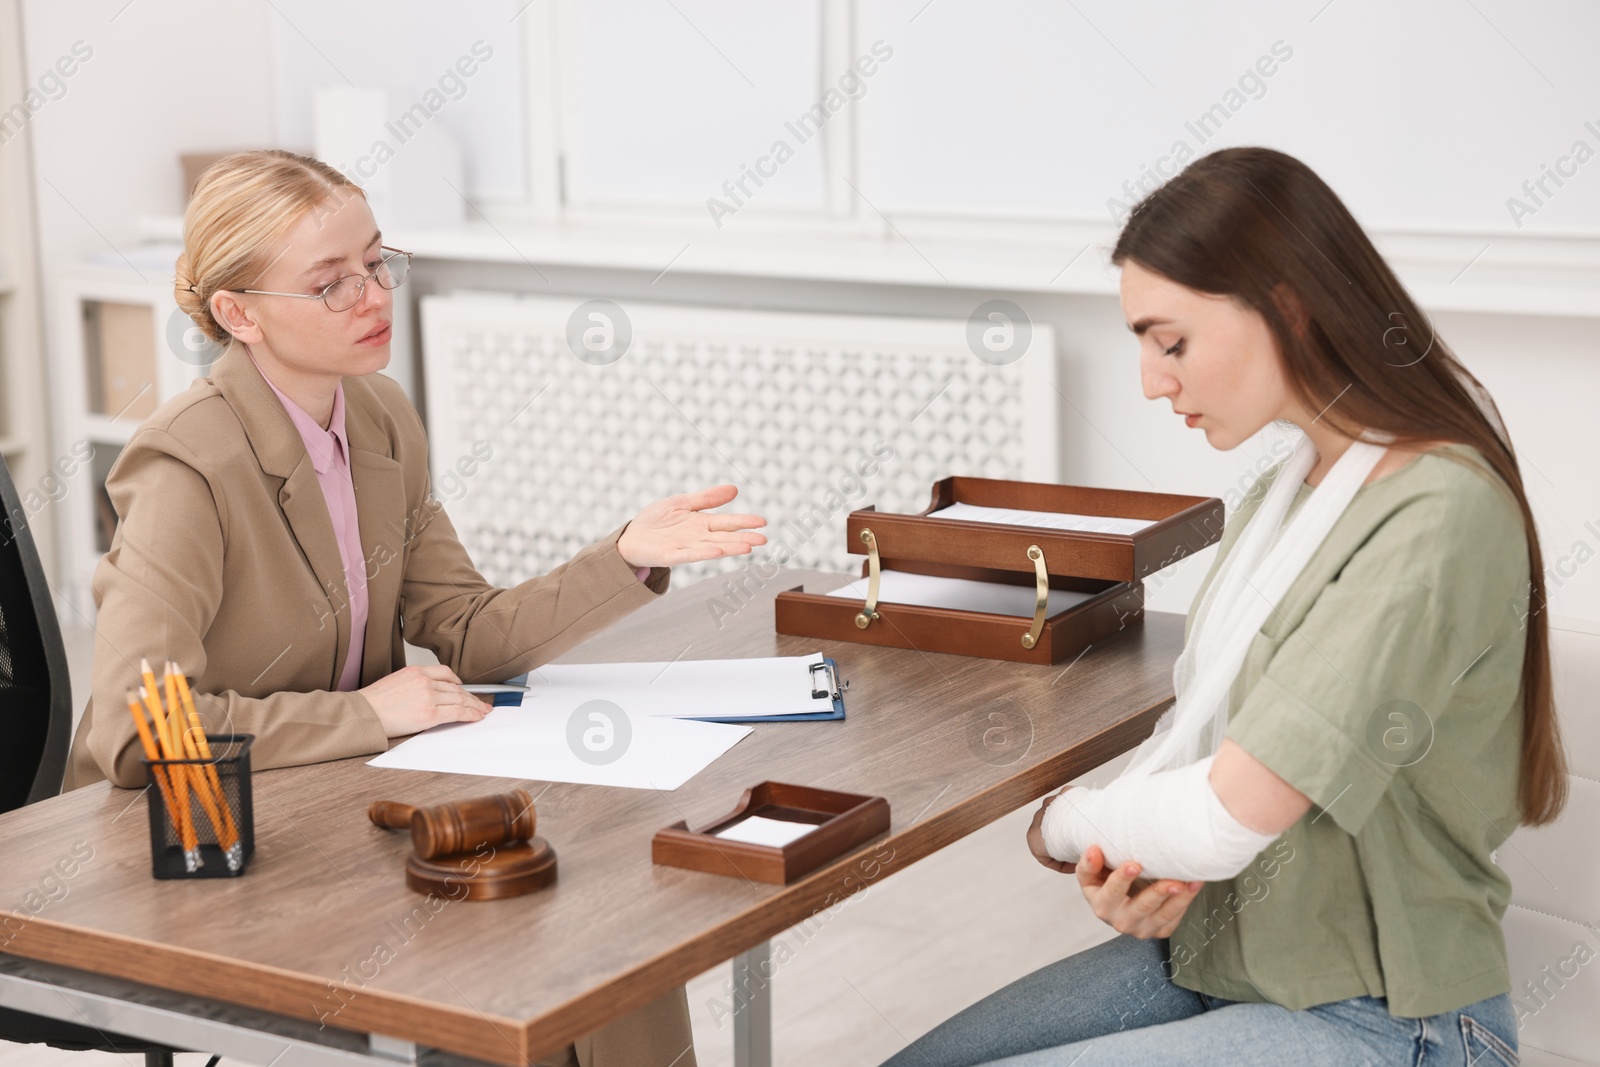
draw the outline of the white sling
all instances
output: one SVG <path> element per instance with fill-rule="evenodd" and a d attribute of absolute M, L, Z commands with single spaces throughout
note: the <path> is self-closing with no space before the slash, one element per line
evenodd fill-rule
<path fill-rule="evenodd" d="M 1184 649 L 1174 668 L 1175 702 L 1117 780 L 1102 789 L 1070 789 L 1047 808 L 1041 827 L 1045 848 L 1055 859 L 1076 862 L 1091 844 L 1100 844 L 1108 866 L 1138 859 L 1146 876 L 1213 881 L 1234 876 L 1276 836 L 1247 828 L 1226 810 L 1209 781 L 1210 766 L 1228 727 L 1228 697 L 1251 642 L 1386 451 L 1384 447 L 1358 440 L 1349 446 L 1287 527 L 1284 516 L 1317 457 L 1310 440 L 1303 437 L 1292 456 L 1282 464 L 1262 503 L 1238 538 L 1201 602 Z"/>
<path fill-rule="evenodd" d="M 1220 572 L 1215 576 L 1198 610 L 1188 640 L 1174 668 L 1175 705 L 1159 720 L 1155 733 L 1138 748 L 1123 775 L 1134 777 L 1188 765 L 1217 751 L 1227 729 L 1229 694 L 1252 640 L 1338 520 L 1386 450 L 1383 446 L 1355 440 L 1337 461 L 1285 529 L 1283 520 L 1296 494 L 1318 457 L 1310 439 L 1303 436 L 1293 454 L 1282 464 L 1261 505 L 1237 539 Z"/>

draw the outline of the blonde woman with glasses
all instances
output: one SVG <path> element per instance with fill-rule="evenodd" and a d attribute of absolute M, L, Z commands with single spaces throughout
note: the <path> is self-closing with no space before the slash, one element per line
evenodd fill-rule
<path fill-rule="evenodd" d="M 132 436 L 106 483 L 120 522 L 93 581 L 98 614 L 92 697 L 73 743 L 68 788 L 106 779 L 128 789 L 145 785 L 132 723 L 122 701 L 142 658 L 174 658 L 192 679 L 200 715 L 208 731 L 252 733 L 257 770 L 381 753 L 392 739 L 444 723 L 481 720 L 491 707 L 463 687 L 465 682 L 498 681 L 548 661 L 667 591 L 670 565 L 746 553 L 765 542 L 760 515 L 709 514 L 738 493 L 730 484 L 659 500 L 557 569 L 509 589 L 493 588 L 479 575 L 430 489 L 424 426 L 397 383 L 378 373 L 389 363 L 395 289 L 406 277 L 411 254 L 385 246 L 362 190 L 323 162 L 280 150 L 227 156 L 200 177 L 188 207 L 176 283 L 177 303 L 208 336 L 227 345 L 208 376 L 157 410 Z M 692 1067 L 694 1059 L 685 992 L 681 988 L 568 1048 L 554 1063 Z M 406 667 L 404 640 L 435 652 L 438 666 Z"/>

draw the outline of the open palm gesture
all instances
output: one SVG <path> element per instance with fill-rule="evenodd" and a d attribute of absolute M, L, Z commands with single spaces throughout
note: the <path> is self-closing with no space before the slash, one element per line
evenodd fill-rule
<path fill-rule="evenodd" d="M 708 514 L 708 510 L 729 503 L 739 493 L 735 485 L 723 484 L 695 492 L 671 496 L 649 504 L 630 522 L 618 542 L 619 554 L 632 567 L 669 567 L 673 565 L 748 553 L 755 547 L 767 543 L 765 535 L 749 531 L 767 525 L 763 516 L 736 514 Z"/>

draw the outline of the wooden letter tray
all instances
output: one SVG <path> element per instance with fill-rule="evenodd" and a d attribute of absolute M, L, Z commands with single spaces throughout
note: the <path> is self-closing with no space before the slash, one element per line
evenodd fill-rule
<path fill-rule="evenodd" d="M 804 592 L 801 587 L 780 592 L 774 600 L 778 633 L 1042 664 L 1057 663 L 1125 629 L 1143 623 L 1144 578 L 1220 540 L 1225 522 L 1221 499 L 966 477 L 949 477 L 934 483 L 930 507 L 916 515 L 880 513 L 873 506 L 850 513 L 846 521 L 849 552 L 868 555 L 861 574 L 869 580 L 868 600 Z M 1033 587 L 1035 608 L 1032 617 L 877 601 L 873 596 L 879 571 L 895 571 Z M 944 518 L 931 514 L 955 504 L 1146 521 L 1152 523 L 1132 533 L 1111 533 Z M 1056 615 L 1045 615 L 1048 589 L 1092 594 Z"/>
<path fill-rule="evenodd" d="M 837 792 L 768 781 L 746 790 L 735 809 L 696 832 L 681 821 L 657 832 L 652 841 L 653 863 L 786 885 L 890 829 L 890 809 L 886 798 Z M 782 846 L 718 838 L 716 834 L 752 816 L 813 825 L 817 828 Z"/>

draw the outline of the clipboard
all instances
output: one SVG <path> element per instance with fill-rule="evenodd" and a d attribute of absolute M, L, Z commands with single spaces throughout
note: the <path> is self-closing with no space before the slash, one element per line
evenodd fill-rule
<path fill-rule="evenodd" d="M 740 725 L 754 723 L 838 721 L 846 719 L 844 692 L 848 687 L 848 681 L 841 682 L 837 661 L 831 657 L 824 657 L 821 662 L 810 664 L 808 668 L 811 676 L 811 696 L 819 703 L 819 711 L 805 713 L 759 716 L 736 716 L 714 717 L 683 716 L 689 720 Z M 522 706 L 523 694 L 518 692 L 494 694 L 493 707 Z M 524 673 L 505 680 L 508 684 L 527 685 L 528 674 Z"/>
<path fill-rule="evenodd" d="M 812 684 L 812 697 L 820 702 L 826 699 L 830 705 L 827 709 L 811 713 L 784 715 L 732 717 L 696 717 L 697 721 L 738 724 L 774 722 L 806 722 L 843 720 L 847 717 L 842 693 L 849 683 L 840 683 L 837 661 L 830 657 L 824 657 L 823 662 L 810 665 Z"/>

